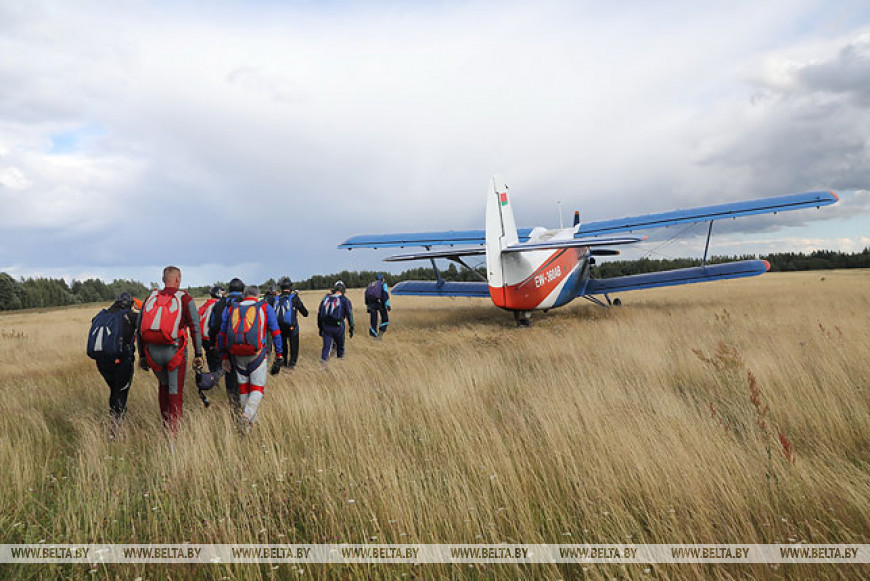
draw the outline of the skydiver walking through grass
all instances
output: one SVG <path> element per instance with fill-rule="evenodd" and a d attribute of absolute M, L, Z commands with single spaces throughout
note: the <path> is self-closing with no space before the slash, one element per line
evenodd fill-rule
<path fill-rule="evenodd" d="M 275 308 L 281 333 L 281 337 L 283 349 L 283 365 L 294 369 L 297 362 L 299 350 L 299 340 L 300 336 L 298 320 L 298 314 L 308 318 L 309 313 L 298 294 L 293 288 L 291 280 L 287 277 L 283 277 L 280 281 L 281 293 L 277 299 Z"/>
<path fill-rule="evenodd" d="M 134 372 L 135 348 L 135 336 L 139 318 L 139 314 L 132 310 L 133 298 L 128 292 L 122 292 L 108 309 L 104 309 L 93 318 L 88 340 L 87 351 L 88 355 L 95 360 L 99 371 L 110 390 L 109 406 L 112 423 L 109 439 L 115 439 L 126 411 L 127 401 Z"/>
<path fill-rule="evenodd" d="M 370 314 L 370 323 L 369 336 L 375 338 L 382 336 L 388 331 L 389 319 L 388 313 L 391 309 L 389 293 L 389 289 L 382 273 L 378 273 L 375 281 L 372 281 L 367 287 L 365 293 L 365 300 L 367 312 Z M 378 323 L 379 315 L 381 320 L 380 324 Z"/>
<path fill-rule="evenodd" d="M 333 344 L 335 345 L 337 358 L 342 359 L 345 353 L 345 318 L 348 323 L 349 337 L 353 337 L 355 329 L 351 301 L 345 296 L 346 288 L 343 282 L 339 280 L 334 284 L 332 292 L 324 296 L 319 306 L 317 320 L 319 333 L 323 340 L 321 359 L 322 365 L 326 363 L 329 358 Z"/>
<path fill-rule="evenodd" d="M 232 304 L 224 311 L 218 341 L 219 348 L 221 352 L 223 369 L 230 375 L 234 371 L 238 381 L 241 411 L 240 419 L 246 429 L 252 425 L 256 418 L 259 406 L 263 398 L 267 376 L 267 335 L 271 335 L 273 339 L 281 337 L 274 309 L 267 302 L 259 300 L 259 288 L 255 286 L 246 286 L 242 300 Z M 274 341 L 277 358 L 281 356 L 281 341 Z M 272 371 L 276 375 L 281 368 L 276 359 Z"/>
<path fill-rule="evenodd" d="M 139 334 L 140 367 L 145 370 L 152 369 L 159 382 L 158 397 L 164 427 L 172 438 L 177 434 L 178 425 L 183 413 L 183 390 L 187 364 L 188 332 L 193 336 L 194 350 L 194 370 L 201 371 L 204 363 L 201 338 L 196 304 L 190 295 L 180 289 L 182 271 L 174 266 L 167 266 L 163 272 L 164 289 L 153 291 L 143 304 Z"/>
<path fill-rule="evenodd" d="M 210 290 L 210 296 L 202 306 L 198 309 L 198 316 L 199 324 L 202 335 L 202 341 L 207 365 L 210 372 L 214 372 L 221 367 L 220 357 L 216 347 L 216 335 L 211 335 L 210 320 L 215 306 L 224 294 L 224 289 L 219 286 L 213 286 Z"/>
<path fill-rule="evenodd" d="M 228 284 L 228 293 L 215 303 L 209 322 L 210 335 L 213 339 L 215 343 L 216 356 L 221 360 L 221 355 L 217 343 L 225 311 L 232 304 L 242 300 L 242 296 L 245 286 L 243 281 L 238 278 L 233 278 Z M 225 387 L 227 395 L 228 401 L 234 413 L 241 413 L 238 379 L 236 373 L 228 373 L 224 375 Z"/>

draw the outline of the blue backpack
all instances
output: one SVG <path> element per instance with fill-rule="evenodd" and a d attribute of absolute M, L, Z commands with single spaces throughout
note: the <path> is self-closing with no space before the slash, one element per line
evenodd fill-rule
<path fill-rule="evenodd" d="M 93 318 L 88 337 L 87 348 L 87 355 L 91 358 L 97 360 L 104 360 L 117 359 L 126 354 L 123 336 L 124 317 L 128 311 L 124 310 L 112 311 L 103 309 Z"/>
<path fill-rule="evenodd" d="M 286 326 L 295 327 L 297 323 L 296 311 L 293 307 L 293 297 L 292 293 L 287 295 L 282 295 L 278 298 L 275 310 L 279 323 Z"/>
<path fill-rule="evenodd" d="M 232 305 L 228 317 L 228 325 L 226 337 L 229 354 L 244 356 L 250 356 L 258 354 L 266 345 L 266 322 L 262 316 L 262 306 L 266 304 L 263 300 L 249 303 L 239 302 Z"/>
<path fill-rule="evenodd" d="M 343 311 L 341 297 L 342 296 L 329 294 L 325 296 L 321 303 L 320 308 L 322 317 L 325 322 L 334 325 L 340 325 L 343 317 Z"/>

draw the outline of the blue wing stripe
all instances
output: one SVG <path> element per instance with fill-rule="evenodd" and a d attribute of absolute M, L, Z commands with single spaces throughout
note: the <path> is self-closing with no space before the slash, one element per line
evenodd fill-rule
<path fill-rule="evenodd" d="M 764 274 L 769 268 L 769 263 L 762 260 L 748 260 L 721 264 L 659 272 L 631 275 L 606 279 L 590 279 L 582 294 L 591 295 L 687 284 L 727 279 L 749 277 Z"/>
<path fill-rule="evenodd" d="M 351 249 L 360 248 L 404 247 L 409 246 L 423 246 L 485 244 L 485 230 L 472 230 L 452 231 L 407 233 L 379 234 L 360 235 L 349 238 L 337 247 Z M 518 235 L 521 242 L 528 241 L 532 228 L 518 229 Z"/>
<path fill-rule="evenodd" d="M 391 291 L 393 295 L 424 296 L 461 297 L 467 297 L 490 298 L 488 282 L 449 282 L 445 281 L 439 284 L 437 281 L 404 281 L 394 286 Z"/>
<path fill-rule="evenodd" d="M 589 236 L 661 227 L 679 224 L 714 220 L 824 206 L 838 202 L 838 197 L 832 192 L 826 191 L 811 192 L 759 199 L 743 202 L 731 203 L 632 217 L 593 222 L 582 224 L 576 236 Z"/>

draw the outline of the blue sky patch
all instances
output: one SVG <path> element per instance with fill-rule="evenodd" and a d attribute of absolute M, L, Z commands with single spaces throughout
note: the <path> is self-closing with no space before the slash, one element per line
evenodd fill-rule
<path fill-rule="evenodd" d="M 51 145 L 47 153 L 56 155 L 74 153 L 78 151 L 83 147 L 83 143 L 90 138 L 105 135 L 106 131 L 100 126 L 96 124 L 85 124 L 66 131 L 50 135 Z"/>

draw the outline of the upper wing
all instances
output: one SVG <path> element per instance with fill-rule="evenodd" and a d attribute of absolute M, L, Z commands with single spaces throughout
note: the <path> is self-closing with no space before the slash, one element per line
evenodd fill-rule
<path fill-rule="evenodd" d="M 574 237 L 600 235 L 688 223 L 699 222 L 823 206 L 835 203 L 840 199 L 835 193 L 828 191 L 818 191 L 731 203 L 625 218 L 585 223 L 580 226 Z M 416 246 L 461 245 L 485 245 L 485 230 L 449 230 L 451 231 L 360 235 L 349 238 L 338 247 L 348 249 Z M 519 242 L 528 242 L 532 228 L 518 229 Z"/>
<path fill-rule="evenodd" d="M 591 295 L 687 284 L 717 280 L 755 276 L 763 274 L 769 270 L 770 266 L 768 262 L 763 260 L 749 260 L 735 262 L 666 271 L 624 276 L 605 279 L 590 279 L 583 294 Z"/>
<path fill-rule="evenodd" d="M 490 298 L 489 284 L 484 282 L 416 281 L 406 281 L 396 284 L 390 291 L 394 295 L 465 297 Z"/>
<path fill-rule="evenodd" d="M 337 247 L 350 249 L 359 248 L 371 248 L 417 246 L 425 246 L 477 244 L 481 245 L 485 244 L 485 230 L 465 230 L 461 231 L 449 230 L 451 231 L 412 233 L 374 234 L 353 236 Z M 532 230 L 531 228 L 518 229 L 519 241 L 527 241 Z"/>
<path fill-rule="evenodd" d="M 597 238 L 575 239 L 537 243 L 523 243 L 510 246 L 504 249 L 503 253 L 516 253 L 543 250 L 553 250 L 578 247 L 587 247 L 596 248 L 600 246 L 607 246 L 629 244 L 641 241 L 644 238 L 632 237 L 621 237 L 617 238 Z M 419 260 L 439 258 L 448 258 L 453 259 L 468 256 L 482 256 L 487 252 L 482 248 L 464 248 L 460 249 L 437 250 L 390 256 L 383 260 L 393 262 Z M 618 251 L 605 250 L 597 251 L 598 255 L 619 255 Z"/>
<path fill-rule="evenodd" d="M 835 203 L 839 200 L 838 196 L 830 191 L 811 192 L 759 199 L 742 202 L 721 204 L 703 207 L 632 217 L 585 223 L 579 228 L 577 235 L 594 236 L 687 223 L 702 222 L 721 219 L 823 206 Z"/>

